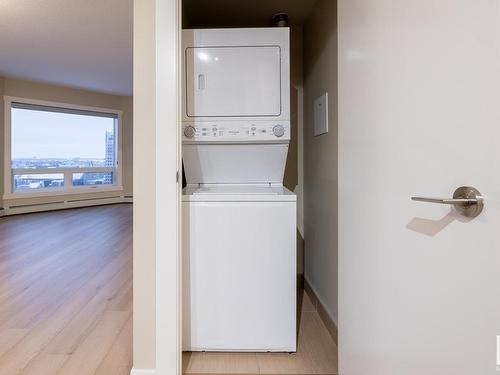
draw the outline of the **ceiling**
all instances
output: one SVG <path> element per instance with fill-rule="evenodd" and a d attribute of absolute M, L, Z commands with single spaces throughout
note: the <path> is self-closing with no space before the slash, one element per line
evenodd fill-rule
<path fill-rule="evenodd" d="M 183 0 L 183 28 L 218 27 L 260 27 L 271 26 L 271 18 L 273 14 L 280 12 L 285 12 L 289 14 L 289 20 L 291 25 L 301 25 L 306 19 L 313 7 L 316 0 Z"/>
<path fill-rule="evenodd" d="M 132 95 L 133 55 L 133 0 L 0 0 L 0 76 L 13 77 L 124 95 Z M 283 11 L 289 14 L 291 25 L 300 25 L 306 19 L 316 0 L 183 0 L 183 27 L 237 27 L 270 26 L 271 15 Z"/>
<path fill-rule="evenodd" d="M 133 0 L 0 0 L 0 76 L 14 77 L 125 95 L 132 95 L 133 54 L 132 50 L 133 26 Z"/>

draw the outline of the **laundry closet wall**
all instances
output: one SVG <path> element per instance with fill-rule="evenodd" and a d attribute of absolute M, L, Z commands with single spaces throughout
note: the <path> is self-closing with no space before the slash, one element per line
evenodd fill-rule
<path fill-rule="evenodd" d="M 337 2 L 333 0 L 318 0 L 304 26 L 304 153 L 304 195 L 305 275 L 306 281 L 313 290 L 330 317 L 337 324 L 338 257 L 338 187 L 338 161 L 337 88 Z M 329 133 L 315 137 L 313 133 L 314 124 L 313 101 L 326 92 L 329 96 Z"/>

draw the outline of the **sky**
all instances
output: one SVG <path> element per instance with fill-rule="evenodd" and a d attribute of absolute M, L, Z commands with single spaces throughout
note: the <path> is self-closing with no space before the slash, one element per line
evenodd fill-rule
<path fill-rule="evenodd" d="M 67 159 L 78 158 L 105 159 L 105 132 L 114 130 L 114 119 L 110 118 L 42 111 L 12 108 L 11 117 L 12 159 L 23 158 L 54 158 Z"/>

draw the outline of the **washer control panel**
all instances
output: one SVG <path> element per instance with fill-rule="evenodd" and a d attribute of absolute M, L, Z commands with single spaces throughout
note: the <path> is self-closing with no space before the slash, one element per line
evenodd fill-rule
<path fill-rule="evenodd" d="M 257 123 L 241 122 L 243 123 L 231 122 L 210 123 L 184 123 L 182 131 L 184 141 L 263 141 L 290 140 L 290 126 L 288 122 L 265 122 Z"/>

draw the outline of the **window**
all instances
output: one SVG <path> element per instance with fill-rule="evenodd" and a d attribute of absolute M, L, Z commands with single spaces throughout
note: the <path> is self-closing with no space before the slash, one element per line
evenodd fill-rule
<path fill-rule="evenodd" d="M 6 160 L 10 162 L 10 167 L 6 172 L 5 192 L 16 197 L 28 194 L 43 195 L 80 193 L 88 191 L 121 189 L 121 178 L 119 158 L 119 134 L 121 115 L 121 111 L 63 105 L 55 103 L 49 103 L 6 97 Z"/>

